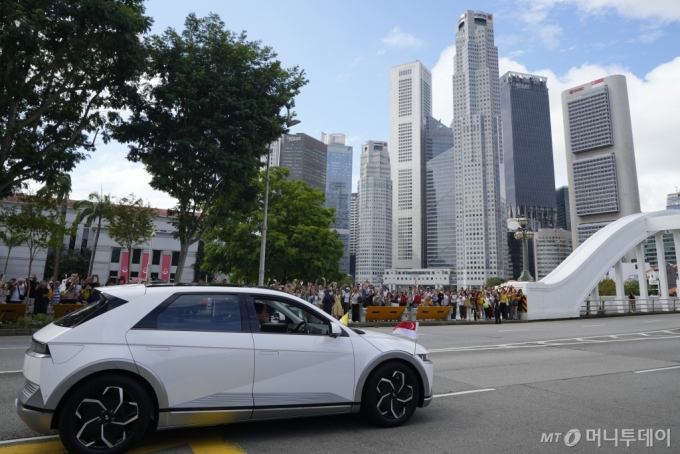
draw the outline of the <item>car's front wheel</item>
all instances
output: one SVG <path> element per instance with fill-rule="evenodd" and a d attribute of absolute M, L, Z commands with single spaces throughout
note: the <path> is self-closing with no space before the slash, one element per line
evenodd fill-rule
<path fill-rule="evenodd" d="M 382 427 L 395 427 L 403 424 L 411 418 L 417 406 L 419 398 L 419 388 L 417 379 L 414 372 L 404 364 L 396 362 L 390 362 L 378 367 L 371 375 L 365 385 L 362 398 L 362 410 L 371 422 Z"/>
<path fill-rule="evenodd" d="M 137 381 L 130 377 L 119 375 L 101 376 L 82 384 L 68 398 L 59 417 L 59 433 L 62 442 L 69 452 L 88 454 L 96 452 L 109 454 L 126 452 L 139 441 L 144 434 L 149 423 L 152 404 L 146 391 Z"/>

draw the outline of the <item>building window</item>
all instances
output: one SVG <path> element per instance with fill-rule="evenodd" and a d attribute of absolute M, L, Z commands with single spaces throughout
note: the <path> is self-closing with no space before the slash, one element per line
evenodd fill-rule
<path fill-rule="evenodd" d="M 110 270 L 109 273 L 109 277 L 114 278 L 118 276 L 118 271 L 112 270 Z"/>
<path fill-rule="evenodd" d="M 113 247 L 111 251 L 111 263 L 118 263 L 120 262 L 121 248 L 119 247 Z"/>
<path fill-rule="evenodd" d="M 158 279 L 158 273 L 156 272 L 152 272 L 150 276 L 151 276 L 151 279 Z"/>
<path fill-rule="evenodd" d="M 171 266 L 177 266 L 179 262 L 180 251 L 173 251 L 172 253 Z"/>
<path fill-rule="evenodd" d="M 161 250 L 153 250 L 152 261 L 152 265 L 160 265 L 161 259 Z"/>
<path fill-rule="evenodd" d="M 84 227 L 83 232 L 83 234 L 81 242 L 81 251 L 87 248 L 88 241 L 90 229 L 88 227 Z"/>
<path fill-rule="evenodd" d="M 69 244 L 68 249 L 70 250 L 74 250 L 75 248 L 76 236 L 71 236 L 69 240 Z"/>
<path fill-rule="evenodd" d="M 138 278 L 139 276 L 139 272 L 137 271 L 133 271 L 131 272 L 130 273 L 130 278 Z"/>
<path fill-rule="evenodd" d="M 132 256 L 132 264 L 140 264 L 141 258 L 142 249 L 133 249 Z"/>
<path fill-rule="evenodd" d="M 170 282 L 173 283 L 175 282 L 175 273 L 171 273 L 170 276 Z"/>

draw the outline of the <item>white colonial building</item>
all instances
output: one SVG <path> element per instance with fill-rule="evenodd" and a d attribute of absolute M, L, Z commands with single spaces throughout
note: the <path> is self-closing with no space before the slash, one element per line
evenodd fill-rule
<path fill-rule="evenodd" d="M 173 236 L 174 229 L 165 210 L 157 210 L 157 215 L 153 218 L 155 225 L 155 236 L 151 243 L 135 245 L 132 252 L 132 263 L 128 271 L 127 266 L 127 251 L 108 236 L 108 226 L 105 220 L 102 221 L 102 230 L 99 236 L 93 270 L 93 274 L 98 275 L 102 284 L 109 278 L 126 277 L 126 281 L 147 277 L 143 270 L 150 261 L 150 277 L 174 283 L 179 257 L 180 244 Z M 28 273 L 29 251 L 27 246 L 22 245 L 12 249 L 5 278 L 26 277 Z M 93 248 L 94 242 L 96 223 L 91 229 L 80 223 L 77 227 L 76 235 L 72 237 L 64 237 L 64 249 Z M 198 242 L 190 246 L 184 269 L 182 282 L 191 282 L 194 278 L 194 266 Z M 42 251 L 36 257 L 32 266 L 32 274 L 36 274 L 39 279 L 52 277 L 44 275 L 46 264 L 46 251 Z M 66 216 L 67 223 L 73 223 L 77 215 L 77 211 L 71 208 L 74 201 L 70 201 Z M 0 242 L 0 262 L 3 268 L 8 252 L 7 247 Z M 5 207 L 19 203 L 14 199 L 7 199 L 4 203 Z"/>

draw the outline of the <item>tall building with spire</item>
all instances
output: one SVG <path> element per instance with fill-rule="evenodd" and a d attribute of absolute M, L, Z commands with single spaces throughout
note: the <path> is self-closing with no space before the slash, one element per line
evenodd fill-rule
<path fill-rule="evenodd" d="M 390 158 L 387 142 L 368 141 L 363 144 L 361 156 L 360 178 L 358 186 L 358 242 L 356 250 L 356 282 L 362 282 L 367 281 L 375 285 L 379 285 L 386 269 L 391 268 L 392 262 L 392 201 L 393 191 Z"/>
<path fill-rule="evenodd" d="M 482 286 L 490 277 L 506 277 L 506 245 L 505 180 L 503 167 L 498 50 L 494 44 L 493 15 L 484 12 L 469 10 L 458 19 L 456 26 L 456 51 L 453 80 L 456 217 L 456 264 L 458 286 Z"/>
<path fill-rule="evenodd" d="M 419 61 L 393 67 L 390 72 L 390 115 L 391 173 L 394 187 L 392 229 L 392 267 L 400 269 L 417 269 L 426 267 L 426 144 L 426 119 L 431 116 L 432 78 L 430 71 Z"/>

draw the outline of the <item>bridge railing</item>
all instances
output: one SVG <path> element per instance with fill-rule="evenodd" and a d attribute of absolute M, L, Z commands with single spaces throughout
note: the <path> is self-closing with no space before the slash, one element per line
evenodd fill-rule
<path fill-rule="evenodd" d="M 586 300 L 581 307 L 580 317 L 593 317 L 622 314 L 647 313 L 657 313 L 680 312 L 680 299 L 677 297 L 660 298 L 656 297 L 652 297 L 644 299 L 638 298 L 634 300 L 624 299 L 617 299 L 610 297 L 602 297 L 597 300 Z"/>

